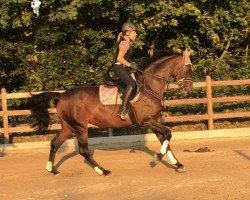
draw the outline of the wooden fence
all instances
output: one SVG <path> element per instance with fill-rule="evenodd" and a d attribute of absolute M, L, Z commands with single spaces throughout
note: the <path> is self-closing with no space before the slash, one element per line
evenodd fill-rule
<path fill-rule="evenodd" d="M 194 83 L 194 88 L 206 88 L 206 98 L 191 99 L 171 100 L 166 100 L 165 105 L 169 106 L 184 105 L 207 104 L 207 113 L 200 115 L 194 115 L 172 116 L 165 116 L 163 120 L 170 122 L 193 121 L 197 121 L 208 120 L 208 129 L 210 130 L 214 129 L 214 120 L 218 119 L 237 118 L 250 117 L 250 112 L 246 111 L 247 112 L 222 113 L 213 113 L 213 104 L 216 103 L 241 102 L 250 101 L 250 95 L 242 96 L 221 97 L 213 98 L 212 95 L 212 88 L 215 86 L 223 86 L 250 85 L 250 79 L 244 80 L 215 81 L 211 80 L 210 76 L 207 76 L 205 82 L 198 82 Z M 11 133 L 18 133 L 31 132 L 35 130 L 28 126 L 24 126 L 10 127 L 9 125 L 8 118 L 12 116 L 23 116 L 31 114 L 30 110 L 8 110 L 8 99 L 14 99 L 29 98 L 31 93 L 7 93 L 4 87 L 1 91 L 0 98 L 2 102 L 2 111 L 0 111 L 0 116 L 3 120 L 3 128 L 0 128 L 0 133 L 4 134 L 5 143 L 9 143 L 9 137 Z M 53 124 L 49 130 L 56 130 L 60 129 L 60 124 Z M 174 84 L 170 84 L 169 89 L 177 89 L 178 86 Z M 56 109 L 53 108 L 48 111 L 51 113 L 56 113 Z M 36 94 L 41 92 L 32 92 L 32 94 Z"/>

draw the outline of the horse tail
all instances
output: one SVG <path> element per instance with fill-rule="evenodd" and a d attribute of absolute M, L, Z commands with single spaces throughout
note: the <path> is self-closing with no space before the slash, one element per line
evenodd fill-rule
<path fill-rule="evenodd" d="M 49 109 L 52 102 L 56 107 L 57 102 L 58 102 L 60 97 L 60 93 L 58 92 L 44 92 L 36 95 L 32 95 L 28 102 L 28 105 L 31 111 L 30 123 L 31 127 L 35 129 L 38 133 L 45 133 L 48 131 L 49 127 L 51 124 L 50 113 L 49 115 L 48 107 Z M 53 99 L 53 103 L 52 101 Z"/>

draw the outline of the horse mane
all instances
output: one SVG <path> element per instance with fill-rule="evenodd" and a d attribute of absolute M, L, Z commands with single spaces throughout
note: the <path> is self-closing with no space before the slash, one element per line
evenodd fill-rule
<path fill-rule="evenodd" d="M 140 66 L 140 68 L 145 69 L 147 68 L 156 62 L 160 62 L 170 58 L 175 57 L 179 55 L 183 55 L 181 54 L 174 54 L 169 52 L 165 52 L 165 51 L 163 52 L 158 52 L 154 54 L 154 55 L 149 58 L 146 58 L 142 59 Z"/>

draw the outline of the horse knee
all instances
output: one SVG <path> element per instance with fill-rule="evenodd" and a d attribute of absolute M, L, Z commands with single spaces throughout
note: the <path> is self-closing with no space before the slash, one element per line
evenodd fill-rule
<path fill-rule="evenodd" d="M 79 154 L 84 157 L 87 161 L 91 160 L 91 156 L 89 152 L 87 151 L 83 151 L 79 150 Z"/>
<path fill-rule="evenodd" d="M 88 160 L 90 158 L 90 154 L 86 147 L 83 145 L 79 143 L 79 154 L 84 157 L 84 158 Z"/>
<path fill-rule="evenodd" d="M 170 132 L 166 135 L 166 139 L 169 141 L 170 141 L 172 137 L 172 133 Z"/>
<path fill-rule="evenodd" d="M 170 130 L 166 128 L 164 131 L 164 142 L 166 140 L 170 141 L 172 137 L 172 134 Z"/>

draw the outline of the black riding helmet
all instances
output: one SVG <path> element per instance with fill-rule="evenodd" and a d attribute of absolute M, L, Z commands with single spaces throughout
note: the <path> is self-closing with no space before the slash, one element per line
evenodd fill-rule
<path fill-rule="evenodd" d="M 125 33 L 127 31 L 137 31 L 137 29 L 136 25 L 132 24 L 134 23 L 129 22 L 125 22 L 122 26 L 122 32 Z"/>

